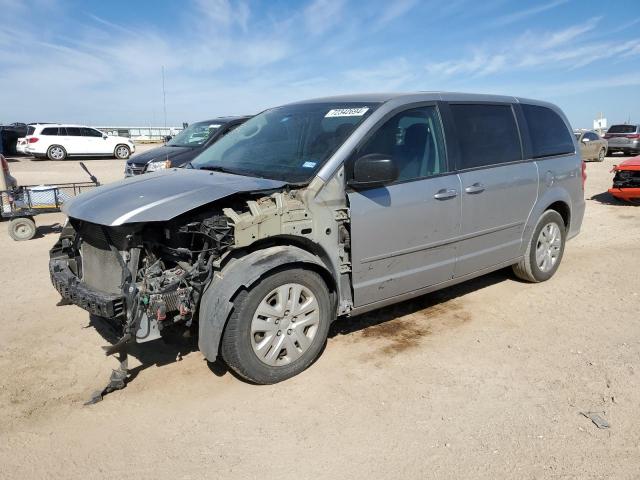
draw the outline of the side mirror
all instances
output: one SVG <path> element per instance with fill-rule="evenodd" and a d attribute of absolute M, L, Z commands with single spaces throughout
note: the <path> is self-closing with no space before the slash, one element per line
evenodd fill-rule
<path fill-rule="evenodd" d="M 369 154 L 356 159 L 353 166 L 353 178 L 347 183 L 352 187 L 357 189 L 383 186 L 393 182 L 398 178 L 398 170 L 393 161 L 388 155 L 378 154 Z"/>
<path fill-rule="evenodd" d="M 107 134 L 103 134 L 102 138 L 106 140 L 108 137 L 108 135 Z"/>
<path fill-rule="evenodd" d="M 165 143 L 169 142 L 172 138 L 172 136 L 170 135 L 168 135 L 164 137 L 164 141 Z"/>

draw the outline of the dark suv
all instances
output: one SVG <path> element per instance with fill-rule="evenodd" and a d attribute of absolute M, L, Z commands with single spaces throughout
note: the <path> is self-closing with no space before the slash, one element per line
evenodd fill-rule
<path fill-rule="evenodd" d="M 608 140 L 608 155 L 617 152 L 622 152 L 626 155 L 636 155 L 640 153 L 640 125 L 636 124 L 619 124 L 617 125 L 612 125 L 604 136 L 604 138 Z"/>
<path fill-rule="evenodd" d="M 251 116 L 240 116 L 236 117 L 223 117 L 194 123 L 181 132 L 164 145 L 134 156 L 127 161 L 125 168 L 125 177 L 127 177 L 164 169 L 168 167 L 180 167 L 185 165 L 207 148 L 230 131 L 247 120 Z"/>

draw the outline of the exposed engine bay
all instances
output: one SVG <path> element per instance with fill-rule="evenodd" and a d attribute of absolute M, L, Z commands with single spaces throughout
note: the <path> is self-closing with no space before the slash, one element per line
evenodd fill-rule
<path fill-rule="evenodd" d="M 72 218 L 51 253 L 52 259 L 60 258 L 67 264 L 72 274 L 93 291 L 106 293 L 106 303 L 90 302 L 80 305 L 92 313 L 118 319 L 124 325 L 124 335 L 141 342 L 158 339 L 163 328 L 177 324 L 190 328 L 204 288 L 212 276 L 214 262 L 233 245 L 232 227 L 224 214 L 207 212 L 178 218 L 166 223 L 129 224 L 117 227 L 108 227 L 77 220 Z"/>
<path fill-rule="evenodd" d="M 628 170 L 620 169 L 622 170 L 617 170 L 613 180 L 613 188 L 640 188 L 640 170 Z"/>
<path fill-rule="evenodd" d="M 232 228 L 227 217 L 220 213 L 202 212 L 179 217 L 166 223 L 138 223 L 115 227 L 109 227 L 71 218 L 51 252 L 50 270 L 52 281 L 63 298 L 63 304 L 74 303 L 96 315 L 108 317 L 121 324 L 123 335 L 116 344 L 104 349 L 107 355 L 118 354 L 121 366 L 113 372 L 107 386 L 94 394 L 87 404 L 100 401 L 105 393 L 124 388 L 128 376 L 127 345 L 133 341 L 140 343 L 160 338 L 163 330 L 171 327 L 182 328 L 184 334 L 190 334 L 204 289 L 211 279 L 215 263 L 233 244 Z"/>

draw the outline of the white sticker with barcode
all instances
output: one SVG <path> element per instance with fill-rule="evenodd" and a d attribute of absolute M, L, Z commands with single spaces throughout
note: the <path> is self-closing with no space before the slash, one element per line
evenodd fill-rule
<path fill-rule="evenodd" d="M 340 117 L 363 116 L 369 109 L 369 107 L 361 107 L 357 108 L 353 108 L 333 109 L 328 112 L 325 116 L 325 118 Z"/>

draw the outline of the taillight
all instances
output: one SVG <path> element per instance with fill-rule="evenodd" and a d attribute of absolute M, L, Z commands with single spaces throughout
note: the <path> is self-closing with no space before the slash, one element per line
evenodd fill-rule
<path fill-rule="evenodd" d="M 30 137 L 28 141 L 31 145 L 31 143 L 36 143 L 39 139 L 40 138 L 34 137 Z"/>
<path fill-rule="evenodd" d="M 9 167 L 8 162 L 5 157 L 1 154 L 0 155 L 0 164 L 3 171 L 7 174 L 9 174 Z"/>
<path fill-rule="evenodd" d="M 640 134 L 630 134 L 625 136 L 628 138 L 631 139 L 638 139 L 640 138 Z"/>
<path fill-rule="evenodd" d="M 583 159 L 582 161 L 582 187 L 584 192 L 587 176 L 586 169 L 586 163 Z"/>
<path fill-rule="evenodd" d="M 602 137 L 605 139 L 608 139 L 612 138 L 612 135 L 606 134 Z"/>

